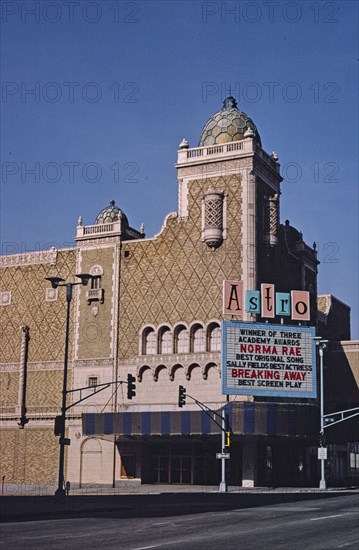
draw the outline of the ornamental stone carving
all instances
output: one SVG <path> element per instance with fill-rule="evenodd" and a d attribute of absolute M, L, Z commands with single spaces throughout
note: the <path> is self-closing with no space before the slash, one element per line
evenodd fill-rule
<path fill-rule="evenodd" d="M 27 253 L 10 255 L 0 256 L 0 267 L 6 268 L 7 267 L 16 267 L 29 265 L 44 264 L 48 264 L 55 265 L 57 257 L 58 250 L 54 247 L 49 250 Z"/>
<path fill-rule="evenodd" d="M 223 243 L 223 209 L 224 195 L 223 191 L 215 191 L 210 187 L 205 195 L 203 199 L 203 222 L 202 239 L 210 248 L 217 248 Z"/>
<path fill-rule="evenodd" d="M 270 246 L 274 246 L 278 244 L 278 238 L 279 216 L 279 194 L 276 194 L 273 196 L 265 199 L 264 226 L 265 230 L 264 239 Z"/>
<path fill-rule="evenodd" d="M 178 178 L 184 178 L 194 176 L 203 176 L 228 172 L 232 171 L 239 172 L 245 170 L 251 169 L 253 164 L 252 157 L 244 157 L 233 160 L 211 163 L 204 165 L 184 167 L 180 167 L 178 170 Z"/>

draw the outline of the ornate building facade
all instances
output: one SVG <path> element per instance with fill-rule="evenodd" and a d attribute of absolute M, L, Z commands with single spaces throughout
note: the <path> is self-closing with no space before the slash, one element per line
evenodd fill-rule
<path fill-rule="evenodd" d="M 256 289 L 264 282 L 274 284 L 277 291 L 305 290 L 310 293 L 311 319 L 307 324 L 317 327 L 317 251 L 304 242 L 302 234 L 287 222 L 280 224 L 280 167 L 277 155 L 264 152 L 258 131 L 252 120 L 238 109 L 235 99 L 229 96 L 221 109 L 204 126 L 198 146 L 191 148 L 185 138 L 180 144 L 177 161 L 178 185 L 178 210 L 167 215 L 160 233 L 150 238 L 131 227 L 125 214 L 113 201 L 97 215 L 94 225 L 85 225 L 80 217 L 73 248 L 0 257 L 1 288 L 0 307 L 2 331 L 0 369 L 2 428 L 0 433 L 2 474 L 9 483 L 56 484 L 58 457 L 58 438 L 54 436 L 54 420 L 61 406 L 66 303 L 64 288 L 53 289 L 44 278 L 57 275 L 70 282 L 78 272 L 93 275 L 89 287 L 76 286 L 71 311 L 68 393 L 67 437 L 72 441 L 66 452 L 66 477 L 73 485 L 93 484 L 115 485 L 123 479 L 136 478 L 145 483 L 218 483 L 220 466 L 215 453 L 221 450 L 220 429 L 189 395 L 216 412 L 226 405 L 233 432 L 228 480 L 235 485 L 308 484 L 317 476 L 317 465 L 312 461 L 313 449 L 318 443 L 319 419 L 316 399 L 289 400 L 222 395 L 221 386 L 221 329 L 224 280 L 241 280 L 245 289 Z M 129 373 L 136 378 L 136 396 L 129 401 L 125 382 Z M 185 407 L 180 412 L 177 404 L 179 384 L 185 387 L 188 395 Z M 233 318 L 249 322 L 261 321 L 260 315 L 244 312 Z"/>

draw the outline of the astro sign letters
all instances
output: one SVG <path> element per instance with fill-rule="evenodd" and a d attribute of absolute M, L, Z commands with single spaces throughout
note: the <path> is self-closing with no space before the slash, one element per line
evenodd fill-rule
<path fill-rule="evenodd" d="M 298 321 L 310 321 L 310 293 L 307 291 L 294 290 L 289 293 L 281 292 L 275 292 L 275 284 L 261 284 L 261 290 L 247 290 L 244 294 L 243 289 L 243 283 L 239 281 L 224 280 L 223 303 L 223 314 L 228 315 L 242 315 L 244 311 L 248 313 L 260 314 L 262 318 L 289 317 L 293 320 Z"/>

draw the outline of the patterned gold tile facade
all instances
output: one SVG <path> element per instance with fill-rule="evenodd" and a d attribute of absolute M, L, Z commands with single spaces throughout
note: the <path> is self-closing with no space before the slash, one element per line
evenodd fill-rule
<path fill-rule="evenodd" d="M 60 413 L 63 376 L 63 362 L 66 315 L 66 289 L 59 289 L 56 301 L 46 301 L 46 290 L 51 284 L 44 278 L 50 276 L 60 276 L 71 281 L 76 268 L 76 250 L 64 250 L 49 254 L 54 261 L 48 261 L 49 253 L 31 253 L 18 257 L 3 257 L 0 269 L 1 290 L 11 290 L 11 305 L 0 307 L 1 325 L 0 370 L 0 409 L 2 416 L 2 428 L 0 432 L 0 470 L 6 483 L 43 484 L 56 484 L 56 469 L 59 449 L 58 438 L 54 437 L 54 416 Z M 29 421 L 22 430 L 18 424 L 20 414 L 19 389 L 19 381 L 22 325 L 28 325 L 30 337 L 28 352 L 26 395 L 26 415 Z M 70 332 L 70 359 L 72 354 L 74 309 L 72 309 Z M 72 379 L 72 365 L 70 361 L 68 384 Z"/>
<path fill-rule="evenodd" d="M 55 466 L 58 456 L 58 439 L 54 437 L 52 427 L 45 428 L 35 428 L 33 427 L 22 430 L 16 429 L 2 429 L 0 432 L 0 470 L 2 477 L 4 474 L 6 483 L 18 483 L 39 485 L 44 484 L 55 485 L 57 473 Z"/>
<path fill-rule="evenodd" d="M 39 407 L 43 410 L 48 408 L 50 412 L 59 411 L 61 404 L 61 395 L 63 379 L 63 369 L 60 370 L 30 371 L 27 378 L 27 398 L 26 403 L 28 410 L 30 407 L 35 408 Z M 70 381 L 70 374 L 69 376 L 69 383 Z"/>
<path fill-rule="evenodd" d="M 63 379 L 63 361 L 56 363 L 46 364 L 42 363 L 36 364 L 28 364 L 27 371 L 27 377 L 26 406 L 28 412 L 33 412 L 40 411 L 43 413 L 58 413 L 61 405 L 61 395 Z M 15 407 L 19 405 L 19 366 L 6 364 L 1 366 L 0 379 L 0 405 L 2 412 L 15 412 Z M 71 367 L 68 374 L 68 385 L 71 384 L 72 376 Z"/>
<path fill-rule="evenodd" d="M 78 320 L 79 326 L 77 357 L 79 359 L 105 358 L 111 356 L 111 330 L 113 303 L 113 281 L 114 259 L 115 250 L 114 246 L 104 248 L 98 249 L 96 248 L 86 248 L 81 251 L 81 272 L 85 273 L 89 273 L 94 265 L 100 265 L 104 271 L 101 277 L 101 286 L 104 291 L 104 300 L 103 304 L 97 302 L 87 303 L 86 296 L 86 292 L 90 286 L 80 288 L 80 299 Z M 93 308 L 96 308 L 95 315 L 93 313 Z"/>
<path fill-rule="evenodd" d="M 55 265 L 38 264 L 5 268 L 0 268 L 1 290 L 11 290 L 12 294 L 11 304 L 0 308 L 1 341 L 0 354 L 0 363 L 13 363 L 19 361 L 20 355 L 21 338 L 20 325 L 29 325 L 30 331 L 29 362 L 44 361 L 54 361 L 62 359 L 63 355 L 64 342 L 58 335 L 65 335 L 66 310 L 65 289 L 59 289 L 57 302 L 45 302 L 46 289 L 51 285 L 44 278 L 56 275 L 68 279 L 75 273 L 76 255 L 74 250 L 67 250 L 58 252 Z"/>
<path fill-rule="evenodd" d="M 9 406 L 14 406 L 17 404 L 18 396 L 18 390 L 19 376 L 18 372 L 0 372 L 0 402 L 2 408 L 6 408 Z"/>
<path fill-rule="evenodd" d="M 195 320 L 218 319 L 222 317 L 222 291 L 223 279 L 241 278 L 242 193 L 241 177 L 238 173 L 228 176 L 191 180 L 189 187 L 189 219 L 181 221 L 176 217 L 170 217 L 162 233 L 155 239 L 124 244 L 123 250 L 131 252 L 127 258 L 122 256 L 120 289 L 121 297 L 119 336 L 120 360 L 138 355 L 139 332 L 144 323 L 159 325 L 165 322 L 174 324 L 180 320 L 189 323 Z M 201 239 L 201 207 L 203 194 L 211 185 L 214 190 L 224 191 L 227 196 L 227 214 L 228 236 L 219 249 L 211 250 Z"/>

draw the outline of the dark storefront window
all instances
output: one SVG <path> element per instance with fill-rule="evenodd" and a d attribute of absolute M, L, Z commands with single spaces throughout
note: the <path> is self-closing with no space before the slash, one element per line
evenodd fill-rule
<path fill-rule="evenodd" d="M 128 478 L 132 478 L 136 477 L 136 462 L 135 455 L 130 454 L 132 455 L 121 455 L 121 477 Z"/>
<path fill-rule="evenodd" d="M 220 450 L 220 439 L 216 437 L 212 440 L 201 440 L 195 439 L 184 441 L 175 440 L 151 442 L 147 443 L 142 453 L 143 460 L 142 467 L 142 479 L 144 483 L 188 484 L 207 485 L 218 485 L 221 478 L 221 461 L 216 459 L 216 455 Z M 227 479 L 233 485 L 239 485 L 241 481 L 241 462 L 240 445 L 231 448 L 233 459 L 228 465 Z"/>

